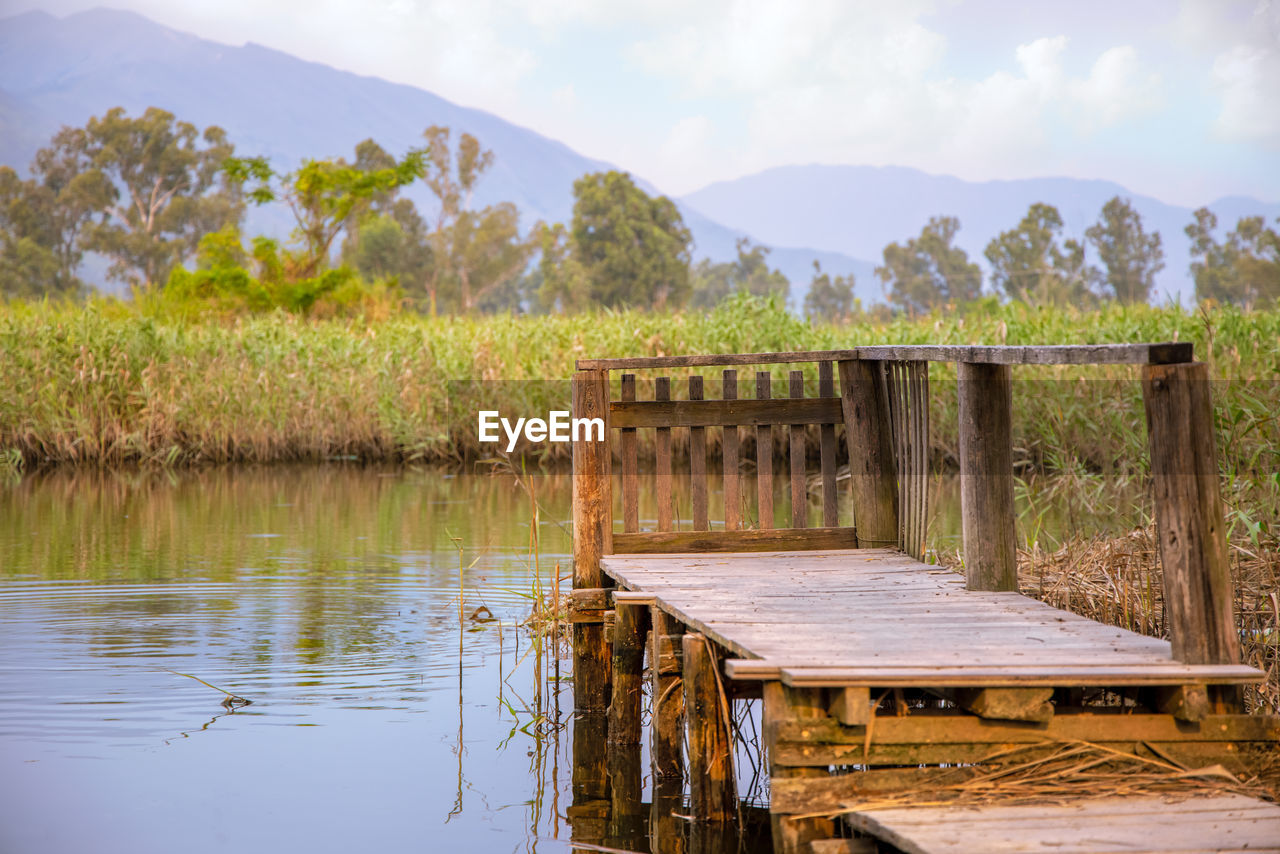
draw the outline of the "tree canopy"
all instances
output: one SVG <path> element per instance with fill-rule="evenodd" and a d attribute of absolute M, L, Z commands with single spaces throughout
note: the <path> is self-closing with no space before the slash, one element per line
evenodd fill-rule
<path fill-rule="evenodd" d="M 1228 233 L 1224 242 L 1220 243 L 1212 236 L 1217 227 L 1217 217 L 1205 207 L 1194 212 L 1195 221 L 1186 227 L 1186 233 L 1192 242 L 1190 270 L 1194 278 L 1197 298 L 1232 303 L 1248 308 L 1280 299 L 1280 233 L 1268 226 L 1262 217 L 1247 217 L 1239 220 L 1235 229 Z"/>
<path fill-rule="evenodd" d="M 833 277 L 822 271 L 820 263 L 816 259 L 813 263 L 814 273 L 803 303 L 803 313 L 811 320 L 822 319 L 832 321 L 849 317 L 855 308 L 854 288 L 855 278 L 852 274 Z"/>
<path fill-rule="evenodd" d="M 1087 240 L 1094 245 L 1105 268 L 1105 284 L 1114 298 L 1121 303 L 1144 303 L 1150 299 L 1156 273 L 1165 267 L 1159 233 L 1147 234 L 1142 227 L 1141 218 L 1128 201 L 1117 196 L 1107 202 L 1102 210 L 1100 220 L 1086 231 Z"/>
<path fill-rule="evenodd" d="M 702 259 L 692 268 L 690 306 L 697 308 L 713 307 L 734 294 L 742 293 L 763 297 L 778 295 L 785 302 L 790 290 L 790 283 L 784 274 L 768 267 L 767 258 L 770 251 L 767 247 L 752 244 L 749 238 L 738 238 L 735 243 L 737 257 L 731 262 L 714 263 L 707 259 Z"/>
<path fill-rule="evenodd" d="M 1097 300 L 1093 289 L 1101 279 L 1098 271 L 1086 263 L 1084 246 L 1074 239 L 1058 240 L 1064 223 L 1057 209 L 1051 205 L 1037 203 L 1031 205 L 1027 213 L 1015 229 L 1003 232 L 989 243 L 984 252 L 992 268 L 991 277 L 994 285 L 1012 298 L 1031 304 L 1091 304 Z"/>
<path fill-rule="evenodd" d="M 876 268 L 875 273 L 885 287 L 890 303 L 910 313 L 925 312 L 947 305 L 960 305 L 978 298 L 981 290 L 981 271 L 977 264 L 970 262 L 965 251 L 951 244 L 960 226 L 958 218 L 934 216 L 930 219 L 918 238 L 909 239 L 904 246 L 894 242 L 883 249 L 884 264 Z"/>

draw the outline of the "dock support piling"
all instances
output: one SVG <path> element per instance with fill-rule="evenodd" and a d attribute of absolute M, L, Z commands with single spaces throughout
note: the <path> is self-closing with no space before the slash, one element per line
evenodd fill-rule
<path fill-rule="evenodd" d="M 609 445 L 607 441 L 594 441 L 590 430 L 586 430 L 573 441 L 572 505 L 574 526 L 574 589 L 605 587 L 600 557 L 611 551 L 612 523 Z M 597 623 L 584 622 L 574 624 L 574 694 L 576 711 L 604 712 L 609 704 L 610 676 L 610 651 L 605 642 L 604 625 Z M 603 419 L 607 440 L 609 399 L 607 372 L 598 370 L 575 372 L 572 382 L 572 417 L 576 419 Z"/>
<path fill-rule="evenodd" d="M 736 817 L 736 799 L 732 760 L 732 745 L 728 724 L 729 712 L 717 676 L 717 659 L 705 636 L 697 633 L 683 635 L 683 673 L 688 725 L 690 786 L 693 814 L 698 821 L 726 822 Z"/>
<path fill-rule="evenodd" d="M 965 568 L 968 590 L 1013 591 L 1018 590 L 1016 566 L 1016 519 L 1013 496 L 1012 447 L 1012 390 L 1010 365 L 958 363 L 959 447 L 961 479 L 961 505 Z"/>
<path fill-rule="evenodd" d="M 778 764 L 778 729 L 783 723 L 819 720 L 827 717 L 822 689 L 800 689 L 788 687 L 777 681 L 770 681 L 763 684 L 763 720 L 770 765 L 770 779 L 774 781 L 798 778 L 827 778 L 830 772 L 824 767 L 797 767 Z M 834 834 L 834 822 L 825 818 L 792 818 L 784 814 L 775 813 L 771 816 L 774 854 L 792 854 L 807 850 L 810 841 L 831 838 Z"/>
<path fill-rule="evenodd" d="M 619 602 L 615 605 L 615 619 L 613 632 L 612 668 L 613 680 L 609 713 L 609 743 L 617 745 L 640 744 L 643 667 L 646 640 L 650 621 L 650 605 Z"/>
<path fill-rule="evenodd" d="M 656 606 L 651 606 L 652 635 L 650 659 L 653 706 L 651 729 L 652 733 L 651 753 L 654 779 L 683 779 L 684 694 L 681 686 L 683 667 L 683 627 L 679 621 Z"/>

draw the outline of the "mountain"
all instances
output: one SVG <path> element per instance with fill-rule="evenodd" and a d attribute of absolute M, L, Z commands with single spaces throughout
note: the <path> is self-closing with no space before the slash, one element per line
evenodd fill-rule
<path fill-rule="evenodd" d="M 932 215 L 958 216 L 961 226 L 955 242 L 986 269 L 983 249 L 996 234 L 1015 227 L 1032 203 L 1045 202 L 1057 207 L 1064 221 L 1064 236 L 1083 239 L 1085 229 L 1098 220 L 1103 205 L 1116 194 L 1129 199 L 1142 218 L 1145 230 L 1161 233 L 1166 268 L 1156 278 L 1156 298 L 1170 295 L 1185 302 L 1193 298 L 1188 240 L 1183 229 L 1194 220 L 1192 209 L 1171 205 L 1108 181 L 1057 178 L 972 182 L 901 167 L 810 165 L 775 168 L 734 180 L 715 183 L 681 198 L 686 205 L 725 225 L 752 233 L 765 243 L 787 244 L 803 234 L 805 245 L 862 258 L 881 258 L 884 245 L 917 236 Z M 1280 206 L 1242 197 L 1227 197 L 1207 205 L 1218 215 L 1220 237 L 1243 216 L 1262 215 L 1272 222 L 1280 213 Z"/>
<path fill-rule="evenodd" d="M 227 46 L 164 27 L 134 13 L 97 9 L 60 18 L 39 11 L 0 20 L 0 161 L 24 172 L 34 154 L 63 125 L 79 126 L 117 105 L 136 116 L 150 106 L 161 107 L 202 128 L 213 123 L 225 129 L 241 154 L 268 156 L 278 169 L 292 169 L 304 158 L 351 157 L 356 143 L 371 137 L 396 156 L 421 143 L 421 131 L 434 123 L 472 134 L 495 153 L 494 165 L 478 185 L 475 200 L 479 206 L 510 200 L 520 209 L 525 227 L 538 219 L 567 222 L 572 216 L 572 182 L 585 173 L 615 168 L 610 164 L 582 156 L 565 145 L 486 112 L 460 106 L 424 90 L 338 70 L 257 45 Z M 853 272 L 868 281 L 870 266 L 834 251 L 777 247 L 769 260 L 797 283 L 808 283 L 813 258 L 837 273 Z M 685 207 L 686 219 L 696 241 L 695 256 L 727 261 L 735 256 L 734 241 L 746 235 Z M 286 211 L 256 211 L 248 228 L 284 237 L 292 226 Z M 420 184 L 408 194 L 422 207 L 430 208 L 428 192 Z"/>

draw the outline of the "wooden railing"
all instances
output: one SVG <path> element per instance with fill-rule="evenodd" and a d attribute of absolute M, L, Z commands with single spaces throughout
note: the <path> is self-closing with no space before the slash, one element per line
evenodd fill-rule
<path fill-rule="evenodd" d="M 1138 344 L 1035 346 L 873 346 L 845 350 L 578 360 L 573 382 L 573 417 L 604 419 L 606 441 L 574 443 L 575 587 L 601 588 L 600 556 L 615 553 L 788 550 L 810 548 L 895 547 L 922 558 L 927 525 L 928 367 L 934 361 L 957 362 L 962 520 L 966 579 L 970 589 L 1017 590 L 1012 468 L 1012 365 L 1136 364 L 1141 366 L 1168 617 L 1175 657 L 1187 663 L 1238 663 L 1222 510 L 1219 500 L 1207 367 L 1194 361 L 1190 343 Z M 753 398 L 740 395 L 737 367 L 817 363 L 817 396 L 805 396 L 803 371 L 790 371 L 786 397 L 774 397 L 769 371 L 758 372 Z M 718 398 L 707 399 L 701 374 L 688 376 L 683 399 L 677 401 L 669 375 L 652 380 L 652 400 L 638 400 L 635 371 L 723 367 Z M 787 429 L 791 506 L 790 527 L 773 528 L 774 430 Z M 656 530 L 640 531 L 640 431 L 653 430 Z M 687 430 L 691 530 L 674 530 L 675 430 Z M 723 462 L 724 519 L 714 531 L 709 516 L 708 431 L 719 431 Z M 756 451 L 756 528 L 744 525 L 741 462 L 744 431 L 753 431 Z M 807 460 L 810 425 L 817 425 L 822 526 L 808 527 Z M 840 520 L 835 473 L 839 430 L 844 432 L 850 467 L 852 519 Z M 616 450 L 621 469 L 622 530 L 614 533 L 612 463 Z M 618 400 L 610 400 L 610 372 L 623 371 Z"/>

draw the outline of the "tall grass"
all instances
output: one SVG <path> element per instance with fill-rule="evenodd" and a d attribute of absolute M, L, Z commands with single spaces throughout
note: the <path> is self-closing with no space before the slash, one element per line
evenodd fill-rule
<path fill-rule="evenodd" d="M 1191 313 L 1177 308 L 1118 307 L 1082 312 L 984 304 L 965 313 L 835 325 L 809 325 L 772 303 L 739 298 L 706 315 L 609 312 L 563 317 L 382 317 L 378 319 L 304 319 L 286 313 L 205 321 L 149 316 L 124 303 L 98 299 L 82 305 L 10 303 L 0 309 L 0 469 L 33 468 L 55 465 L 185 464 L 342 458 L 433 461 L 470 460 L 495 455 L 494 446 L 478 443 L 474 413 L 481 407 L 525 415 L 568 406 L 568 380 L 579 357 L 841 348 L 872 343 L 1010 344 L 1190 340 L 1224 383 L 1215 393 L 1226 471 L 1251 475 L 1280 471 L 1280 309 L 1245 313 L 1227 307 Z M 1015 442 L 1021 468 L 1143 471 L 1145 432 L 1136 370 L 1128 366 L 1081 368 L 1020 368 L 1015 375 Z M 955 445 L 954 372 L 946 365 L 933 366 L 933 445 L 934 462 L 945 466 Z M 550 444 L 528 450 L 546 462 L 567 461 L 567 446 Z"/>

